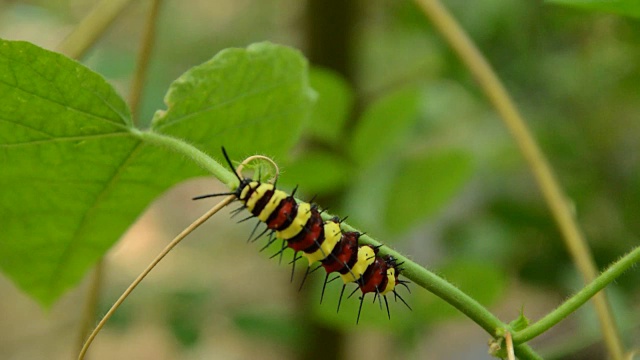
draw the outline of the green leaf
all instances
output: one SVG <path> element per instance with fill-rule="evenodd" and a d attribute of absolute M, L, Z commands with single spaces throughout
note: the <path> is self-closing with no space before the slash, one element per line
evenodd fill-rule
<path fill-rule="evenodd" d="M 570 6 L 590 11 L 610 13 L 632 17 L 640 18 L 640 2 L 636 0 L 546 0 L 546 2 L 554 4 Z"/>
<path fill-rule="evenodd" d="M 362 164 L 368 164 L 377 159 L 383 154 L 390 151 L 398 146 L 409 132 L 411 124 L 415 122 L 419 113 L 420 93 L 417 89 L 411 88 L 397 91 L 389 94 L 372 104 L 365 112 L 356 127 L 351 143 L 351 153 L 354 159 Z"/>
<path fill-rule="evenodd" d="M 308 152 L 297 158 L 295 162 L 283 169 L 283 173 L 279 180 L 279 184 L 291 187 L 298 185 L 303 189 L 303 193 L 311 196 L 328 192 L 339 189 L 350 180 L 350 170 L 347 163 L 337 155 L 319 151 Z"/>
<path fill-rule="evenodd" d="M 313 67 L 310 72 L 310 84 L 315 89 L 318 94 L 318 100 L 314 107 L 308 130 L 312 135 L 329 143 L 336 143 L 340 138 L 341 133 L 344 131 L 344 124 L 347 120 L 353 106 L 354 100 L 354 96 L 353 91 L 347 82 L 336 73 L 326 69 L 318 68 Z"/>
<path fill-rule="evenodd" d="M 524 309 L 522 308 L 518 317 L 514 320 L 509 323 L 510 328 L 514 331 L 520 331 L 524 329 L 529 325 L 530 321 L 524 314 Z"/>
<path fill-rule="evenodd" d="M 277 157 L 286 155 L 287 151 L 298 139 L 303 125 L 307 119 L 315 94 L 308 85 L 306 61 L 298 51 L 286 47 L 265 43 L 250 45 L 247 49 L 227 49 L 222 51 L 211 60 L 188 71 L 172 84 L 165 98 L 168 110 L 155 113 L 152 125 L 154 130 L 184 139 L 207 153 L 220 156 L 220 146 L 225 145 L 233 156 L 239 158 L 269 149 L 268 155 Z"/>
<path fill-rule="evenodd" d="M 449 151 L 431 154 L 406 161 L 401 168 L 397 170 L 391 187 L 392 191 L 389 196 L 385 219 L 387 226 L 392 230 L 398 232 L 403 231 L 439 210 L 455 195 L 470 178 L 473 173 L 471 156 L 462 150 L 447 150 Z"/>
<path fill-rule="evenodd" d="M 238 329 L 246 335 L 256 339 L 265 340 L 290 347 L 295 348 L 302 342 L 305 335 L 305 330 L 300 323 L 290 316 L 286 314 L 278 314 L 279 310 L 269 311 L 262 310 L 256 311 L 243 309 L 237 312 L 232 312 L 231 317 L 233 322 Z"/>
<path fill-rule="evenodd" d="M 0 268 L 21 288 L 47 307 L 67 289 L 79 282 L 88 269 L 112 246 L 155 197 L 180 180 L 205 173 L 182 154 L 142 141 L 143 134 L 132 127 L 129 112 L 123 101 L 101 77 L 73 60 L 24 42 L 0 41 L 0 164 L 0 185 L 5 191 L 0 192 Z M 275 143 L 275 152 L 283 152 L 307 115 L 312 92 L 307 86 L 305 61 L 298 52 L 277 45 L 257 44 L 247 50 L 235 49 L 222 52 L 211 61 L 187 73 L 174 84 L 167 98 L 170 106 L 165 116 L 157 116 L 154 131 L 185 139 L 217 154 L 221 145 L 226 142 L 230 150 L 263 149 Z"/>
<path fill-rule="evenodd" d="M 507 284 L 507 280 L 502 270 L 489 262 L 483 262 L 475 260 L 467 260 L 461 259 L 452 262 L 439 269 L 438 274 L 457 287 L 474 299 L 485 306 L 489 306 L 500 299 L 506 288 Z M 413 302 L 420 304 L 413 307 L 416 310 L 414 315 L 422 319 L 432 321 L 441 320 L 455 316 L 461 316 L 460 312 L 452 306 L 431 294 L 426 294 L 423 292 L 415 292 Z"/>
<path fill-rule="evenodd" d="M 167 327 L 182 346 L 187 348 L 192 347 L 198 344 L 202 337 L 202 333 L 205 326 L 205 318 L 201 315 L 208 310 L 205 305 L 211 302 L 211 297 L 208 290 L 187 289 L 169 295 L 166 318 Z"/>
<path fill-rule="evenodd" d="M 114 217 L 113 225 L 128 209 L 119 209 L 117 183 L 130 176 L 123 168 L 140 149 L 140 142 L 129 133 L 131 122 L 128 109 L 122 100 L 102 78 L 74 61 L 24 42 L 0 41 L 0 161 L 2 168 L 0 179 L 0 218 L 2 222 L 0 237 L 0 268 L 22 288 L 44 304 L 50 304 L 71 283 L 76 283 L 91 264 L 117 239 L 110 229 L 103 229 L 105 217 Z M 113 238 L 107 246 L 104 241 L 104 233 Z M 128 195 L 134 199 L 138 194 Z M 92 243 L 87 247 L 87 238 Z"/>

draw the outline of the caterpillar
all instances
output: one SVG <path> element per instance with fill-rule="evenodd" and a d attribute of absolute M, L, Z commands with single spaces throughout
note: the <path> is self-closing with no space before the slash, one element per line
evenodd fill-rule
<path fill-rule="evenodd" d="M 265 183 L 249 178 L 243 178 L 235 170 L 226 150 L 222 146 L 222 152 L 229 166 L 240 182 L 238 187 L 232 192 L 201 195 L 192 199 L 196 200 L 217 196 L 232 195 L 243 205 L 236 210 L 236 214 L 245 208 L 252 214 L 239 222 L 255 218 L 259 220 L 248 238 L 254 242 L 268 232 L 269 241 L 262 249 L 263 251 L 278 239 L 283 240 L 282 249 L 272 257 L 280 255 L 289 247 L 294 251 L 292 279 L 296 261 L 303 257 L 307 258 L 309 265 L 302 281 L 301 288 L 309 273 L 323 267 L 326 273 L 321 296 L 321 303 L 327 283 L 341 277 L 343 284 L 338 303 L 338 312 L 347 283 L 355 283 L 359 286 L 347 297 L 352 296 L 359 288 L 362 293 L 356 323 L 359 321 L 365 294 L 374 293 L 374 303 L 377 299 L 382 309 L 382 298 L 385 304 L 388 317 L 390 313 L 386 294 L 393 293 L 395 300 L 400 299 L 403 304 L 411 309 L 407 302 L 395 291 L 400 284 L 408 289 L 407 282 L 398 278 L 403 268 L 392 255 L 378 256 L 379 246 L 359 245 L 358 240 L 362 233 L 350 231 L 342 231 L 340 225 L 343 220 L 336 217 L 324 222 L 317 205 L 296 200 L 294 196 L 297 188 L 290 195 L 283 191 L 277 189 L 275 184 Z M 262 233 L 253 237 L 260 223 L 266 224 L 266 228 Z M 331 273 L 337 273 L 340 275 L 329 281 Z M 312 265 L 317 262 L 321 263 L 316 268 L 310 271 Z"/>

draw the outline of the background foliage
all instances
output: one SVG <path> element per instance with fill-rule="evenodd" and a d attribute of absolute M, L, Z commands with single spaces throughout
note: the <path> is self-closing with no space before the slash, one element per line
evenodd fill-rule
<path fill-rule="evenodd" d="M 375 2 L 352 6 L 355 34 L 349 45 L 350 67 L 322 67 L 312 67 L 309 79 L 318 96 L 309 121 L 286 141 L 260 144 L 240 144 L 237 134 L 220 134 L 235 160 L 253 151 L 275 156 L 284 171 L 280 182 L 289 188 L 298 183 L 306 198 L 318 194 L 318 202 L 336 214 L 349 215 L 350 222 L 445 276 L 505 319 L 515 318 L 523 305 L 529 318 L 544 314 L 581 285 L 547 209 L 518 150 L 464 68 L 411 2 Z M 288 271 L 256 253 L 258 248 L 243 243 L 251 227 L 238 226 L 221 214 L 171 256 L 119 313 L 107 334 L 96 343 L 96 357 L 144 354 L 146 358 L 194 358 L 201 354 L 268 354 L 304 357 L 309 350 L 326 342 L 346 355 L 377 337 L 379 345 L 368 347 L 371 358 L 408 355 L 418 358 L 479 358 L 485 353 L 486 336 L 435 297 L 419 290 L 406 297 L 416 310 L 412 313 L 394 305 L 391 323 L 373 305 L 365 309 L 365 324 L 353 331 L 354 301 L 346 303 L 338 317 L 331 297 L 318 307 L 319 288 L 313 284 L 298 295 L 288 281 Z M 495 1 L 470 4 L 465 1 L 448 1 L 448 5 L 502 77 L 524 113 L 572 201 L 600 267 L 605 266 L 637 244 L 640 178 L 638 157 L 640 52 L 637 20 L 536 2 Z M 265 40 L 290 45 L 314 55 L 313 42 L 303 37 L 308 21 L 300 2 L 167 2 L 163 3 L 156 50 L 138 124 L 149 127 L 157 109 L 164 109 L 163 99 L 170 83 L 186 70 L 211 58 L 218 50 Z M 187 201 L 191 196 L 223 189 L 209 179 L 177 186 L 156 201 L 108 258 L 108 276 L 103 302 L 106 307 L 165 242 L 208 206 Z M 46 314 L 3 279 L 2 315 L 6 320 L 0 355 L 24 357 L 55 353 L 61 358 L 70 356 L 83 288 L 70 292 Z M 24 39 L 52 49 L 91 6 L 90 2 L 3 2 L 1 38 Z M 125 95 L 145 7 L 143 2 L 131 6 L 83 62 L 106 77 Z M 588 359 L 601 350 L 588 306 L 536 346 L 551 358 L 580 348 Z M 638 346 L 638 271 L 624 275 L 609 291 L 628 344 Z M 154 168 L 154 177 L 169 185 L 195 171 L 167 166 Z M 205 143 L 212 130 L 200 127 L 184 129 Z M 55 202 L 71 206 L 63 191 Z M 36 338 L 39 347 L 24 347 Z M 348 342 L 339 335 L 348 332 Z"/>

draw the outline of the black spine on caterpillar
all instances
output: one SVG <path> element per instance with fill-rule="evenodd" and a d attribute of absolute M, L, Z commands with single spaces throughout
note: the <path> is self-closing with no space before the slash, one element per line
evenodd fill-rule
<path fill-rule="evenodd" d="M 295 251 L 294 262 L 298 259 L 297 253 L 301 252 L 311 265 L 317 262 L 326 270 L 325 287 L 330 273 L 338 272 L 344 283 L 340 297 L 341 301 L 346 284 L 355 282 L 362 293 L 357 321 L 359 321 L 364 295 L 374 292 L 374 301 L 384 299 L 388 316 L 389 310 L 386 294 L 392 293 L 410 309 L 409 305 L 397 294 L 396 287 L 400 285 L 406 286 L 406 281 L 398 279 L 401 270 L 400 266 L 392 256 L 377 256 L 378 248 L 367 245 L 358 246 L 358 240 L 361 234 L 357 232 L 342 232 L 339 219 L 323 220 L 316 206 L 303 202 L 298 202 L 293 195 L 289 195 L 283 191 L 276 189 L 275 185 L 241 177 L 236 174 L 239 180 L 239 185 L 232 193 L 212 194 L 195 197 L 194 200 L 223 195 L 234 195 L 252 215 L 248 218 L 256 217 L 268 227 L 264 232 L 271 231 L 277 239 L 283 240 L 283 250 L 288 247 Z M 235 173 L 232 163 L 224 148 L 221 149 L 231 169 Z M 310 272 L 308 268 L 305 277 Z"/>

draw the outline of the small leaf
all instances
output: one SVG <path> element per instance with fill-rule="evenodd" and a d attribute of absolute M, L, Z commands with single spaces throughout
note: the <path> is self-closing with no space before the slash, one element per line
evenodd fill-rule
<path fill-rule="evenodd" d="M 288 316 L 262 310 L 259 311 L 243 310 L 231 314 L 233 322 L 239 330 L 256 339 L 260 339 L 295 348 L 300 344 L 305 334 L 305 330 L 298 321 Z"/>
<path fill-rule="evenodd" d="M 521 309 L 519 316 L 514 320 L 509 323 L 510 328 L 514 331 L 520 331 L 524 329 L 528 326 L 530 321 L 524 314 L 524 309 Z"/>
<path fill-rule="evenodd" d="M 337 74 L 329 70 L 320 68 L 312 68 L 310 72 L 310 84 L 315 89 L 318 94 L 318 99 L 313 109 L 311 120 L 307 129 L 312 135 L 329 143 L 334 143 L 339 140 L 345 123 L 351 111 L 354 101 L 354 96 L 353 91 L 347 82 Z"/>
<path fill-rule="evenodd" d="M 0 41 L 0 161 L 2 168 L 0 179 L 0 218 L 2 222 L 0 237 L 0 267 L 18 285 L 44 304 L 48 305 L 73 283 L 77 283 L 86 270 L 117 239 L 111 229 L 125 230 L 116 220 L 129 210 L 118 208 L 116 184 L 130 175 L 122 169 L 140 149 L 141 143 L 129 133 L 130 117 L 127 107 L 111 86 L 98 75 L 74 61 L 24 42 Z M 112 227 L 104 229 L 99 218 L 103 221 L 113 215 Z M 137 199 L 140 194 L 133 193 L 128 196 Z M 105 242 L 104 235 L 112 238 Z"/>
<path fill-rule="evenodd" d="M 362 164 L 368 164 L 386 152 L 398 147 L 405 135 L 409 135 L 410 125 L 415 122 L 419 113 L 420 93 L 417 89 L 410 88 L 394 92 L 377 101 L 366 110 L 356 127 L 351 143 L 351 153 L 354 159 Z"/>
<path fill-rule="evenodd" d="M 385 220 L 389 229 L 399 232 L 405 230 L 443 207 L 462 187 L 470 178 L 473 173 L 473 168 L 470 155 L 460 150 L 448 150 L 450 151 L 431 154 L 406 161 L 402 168 L 396 171 L 387 206 Z"/>
<path fill-rule="evenodd" d="M 179 343 L 186 348 L 193 347 L 200 341 L 205 321 L 201 314 L 207 310 L 205 305 L 212 300 L 208 291 L 194 290 L 190 289 L 177 292 L 170 295 L 168 309 L 166 316 L 167 326 Z"/>
<path fill-rule="evenodd" d="M 604 12 L 638 18 L 640 18 L 640 2 L 636 0 L 546 0 L 547 3 L 570 6 L 590 11 Z"/>
<path fill-rule="evenodd" d="M 283 175 L 278 182 L 292 188 L 298 184 L 305 194 L 312 196 L 318 194 L 326 193 L 340 188 L 349 181 L 350 170 L 347 163 L 338 156 L 326 152 L 315 151 L 306 153 L 301 156 L 292 164 L 283 168 Z"/>
<path fill-rule="evenodd" d="M 211 60 L 191 69 L 177 79 L 171 86 L 165 98 L 168 109 L 155 114 L 152 124 L 153 130 L 184 139 L 204 151 L 221 159 L 219 147 L 225 144 L 233 158 L 239 158 L 269 149 L 269 156 L 277 157 L 286 155 L 287 151 L 298 139 L 303 125 L 308 117 L 315 94 L 308 85 L 306 61 L 298 51 L 282 46 L 266 43 L 258 43 L 243 49 L 235 48 L 223 50 Z"/>
<path fill-rule="evenodd" d="M 499 268 L 489 262 L 485 262 L 464 260 L 456 260 L 446 265 L 438 270 L 438 274 L 459 288 L 469 296 L 485 306 L 489 306 L 499 300 L 506 288 L 507 282 L 505 275 Z M 430 294 L 424 295 L 424 292 L 416 292 L 414 302 L 420 302 L 421 306 L 414 306 L 416 315 L 423 319 L 433 321 L 446 319 L 457 315 L 461 315 L 459 311 L 449 304 L 438 298 Z"/>

